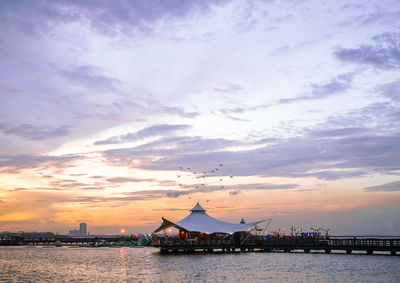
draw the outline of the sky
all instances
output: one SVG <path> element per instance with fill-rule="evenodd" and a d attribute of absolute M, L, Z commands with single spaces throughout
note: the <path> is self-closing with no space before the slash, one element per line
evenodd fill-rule
<path fill-rule="evenodd" d="M 298 228 L 309 231 L 311 227 L 327 229 L 334 235 L 400 235 L 400 2 L 396 0 L 367 1 L 273 0 L 211 0 L 57 1 L 1 0 L 0 8 L 0 231 L 48 231 L 64 233 L 77 228 L 80 222 L 87 222 L 90 233 L 118 233 L 122 227 L 129 233 L 148 233 L 158 228 L 162 217 L 175 221 L 181 220 L 198 201 L 212 216 L 227 221 L 238 223 L 242 217 L 247 221 L 272 218 L 270 230 Z"/>

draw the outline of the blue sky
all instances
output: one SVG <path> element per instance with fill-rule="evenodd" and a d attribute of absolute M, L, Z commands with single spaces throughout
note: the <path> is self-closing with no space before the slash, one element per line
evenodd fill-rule
<path fill-rule="evenodd" d="M 400 79 L 400 5 L 398 1 L 179 1 L 1 1 L 0 6 L 0 200 L 0 230 L 46 230 L 64 232 L 75 227 L 79 221 L 86 221 L 94 232 L 114 232 L 125 226 L 132 232 L 149 232 L 157 226 L 162 216 L 178 221 L 197 200 L 204 203 L 212 215 L 235 222 L 241 219 L 273 218 L 272 228 L 297 226 L 305 228 L 313 226 L 328 227 L 336 234 L 359 233 L 399 234 L 400 168 Z M 193 172 L 207 172 L 203 186 Z"/>

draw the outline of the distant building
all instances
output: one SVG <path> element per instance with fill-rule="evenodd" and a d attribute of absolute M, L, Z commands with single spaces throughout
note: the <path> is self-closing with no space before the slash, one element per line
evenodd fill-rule
<path fill-rule="evenodd" d="M 80 223 L 79 228 L 79 230 L 74 229 L 69 231 L 68 235 L 72 237 L 79 237 L 86 236 L 88 235 L 87 230 L 87 224 L 85 223 Z"/>
<path fill-rule="evenodd" d="M 87 236 L 87 224 L 85 223 L 80 223 L 79 228 L 80 228 L 80 232 L 82 236 Z"/>

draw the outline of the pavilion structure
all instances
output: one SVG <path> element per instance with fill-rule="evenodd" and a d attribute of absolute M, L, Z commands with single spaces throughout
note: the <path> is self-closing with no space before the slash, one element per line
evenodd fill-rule
<path fill-rule="evenodd" d="M 161 226 L 156 229 L 153 233 L 156 233 L 173 227 L 179 230 L 177 237 L 182 239 L 197 240 L 209 240 L 224 236 L 237 234 L 241 234 L 240 238 L 244 239 L 243 235 L 248 235 L 251 231 L 257 227 L 256 225 L 266 221 L 264 220 L 248 223 L 240 222 L 242 223 L 232 223 L 219 220 L 207 214 L 205 209 L 197 202 L 194 208 L 190 209 L 191 213 L 183 219 L 177 222 L 170 221 L 163 217 Z"/>

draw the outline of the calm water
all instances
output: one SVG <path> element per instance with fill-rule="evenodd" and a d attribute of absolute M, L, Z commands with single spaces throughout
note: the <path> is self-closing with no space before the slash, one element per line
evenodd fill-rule
<path fill-rule="evenodd" d="M 309 254 L 297 253 L 225 253 L 181 255 L 160 255 L 156 248 L 80 248 L 64 247 L 60 248 L 48 247 L 0 247 L 0 282 L 104 282 L 400 282 L 400 256 L 378 255 L 357 255 L 313 253 Z"/>

